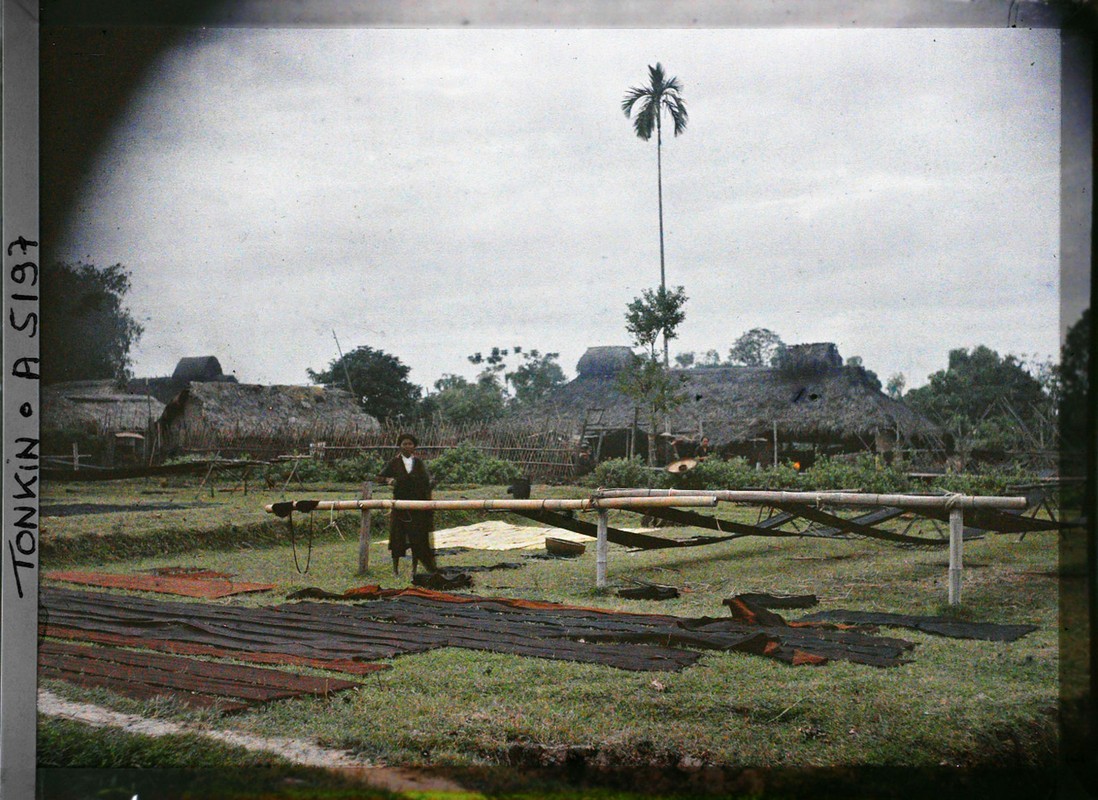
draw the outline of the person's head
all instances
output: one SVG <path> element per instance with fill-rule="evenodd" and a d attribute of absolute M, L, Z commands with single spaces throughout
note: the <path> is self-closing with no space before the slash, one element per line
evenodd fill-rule
<path fill-rule="evenodd" d="M 411 434 L 403 433 L 398 437 L 398 446 L 403 456 L 411 456 L 414 452 L 418 444 L 416 437 Z"/>
<path fill-rule="evenodd" d="M 703 436 L 701 440 L 701 444 L 704 446 L 708 446 L 709 445 L 709 441 L 708 437 Z"/>

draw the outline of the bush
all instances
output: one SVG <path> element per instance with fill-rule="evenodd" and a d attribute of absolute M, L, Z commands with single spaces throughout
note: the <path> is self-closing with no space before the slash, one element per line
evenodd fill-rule
<path fill-rule="evenodd" d="M 376 477 L 384 467 L 384 461 L 380 456 L 374 453 L 362 453 L 350 458 L 340 459 L 329 466 L 328 470 L 331 480 L 339 482 L 355 482 L 360 483 Z"/>
<path fill-rule="evenodd" d="M 879 465 L 872 456 L 862 455 L 853 460 L 821 458 L 810 468 L 802 473 L 801 481 L 805 489 L 821 491 L 842 491 L 884 493 L 905 493 L 911 490 L 910 481 L 904 472 L 893 467 Z"/>
<path fill-rule="evenodd" d="M 670 476 L 674 488 L 701 490 L 735 490 L 759 486 L 761 478 L 759 473 L 742 458 L 736 458 L 725 461 L 711 458 L 699 463 L 695 468 L 683 474 Z"/>
<path fill-rule="evenodd" d="M 670 484 L 670 475 L 662 470 L 658 471 L 650 470 L 639 456 L 632 459 L 609 459 L 598 464 L 593 473 L 582 481 L 586 485 L 609 489 L 614 488 L 664 488 Z"/>
<path fill-rule="evenodd" d="M 437 484 L 481 484 L 500 485 L 509 483 L 521 474 L 519 467 L 512 462 L 492 457 L 470 442 L 463 442 L 457 446 L 446 451 L 429 463 L 429 471 Z"/>

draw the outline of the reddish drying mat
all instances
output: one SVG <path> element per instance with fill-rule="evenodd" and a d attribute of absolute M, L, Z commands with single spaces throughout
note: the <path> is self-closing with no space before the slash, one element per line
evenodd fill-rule
<path fill-rule="evenodd" d="M 217 578 L 176 575 L 129 575 L 68 571 L 54 571 L 44 574 L 48 579 L 93 586 L 170 594 L 195 598 L 214 599 L 237 594 L 273 590 L 276 585 L 233 581 Z"/>
<path fill-rule="evenodd" d="M 149 638 L 145 636 L 129 636 L 97 631 L 82 630 L 47 624 L 39 626 L 39 634 L 43 636 L 126 647 L 141 648 L 174 654 L 218 657 L 263 664 L 304 666 L 356 675 L 363 675 L 386 669 L 391 669 L 391 665 L 342 658 L 330 659 L 309 657 L 285 653 L 271 652 L 257 652 L 186 642 Z"/>
<path fill-rule="evenodd" d="M 39 644 L 38 664 L 40 677 L 60 679 L 77 685 L 102 687 L 121 695 L 144 699 L 165 695 L 173 697 L 192 707 L 238 710 L 253 704 L 307 695 L 326 697 L 335 692 L 350 689 L 360 685 L 347 680 L 296 675 L 280 670 L 196 660 L 173 655 L 44 641 Z"/>
<path fill-rule="evenodd" d="M 145 570 L 140 570 L 140 572 L 163 576 L 194 578 L 210 578 L 231 579 L 233 574 L 214 571 L 199 567 L 187 567 L 169 566 L 167 567 L 157 567 Z"/>

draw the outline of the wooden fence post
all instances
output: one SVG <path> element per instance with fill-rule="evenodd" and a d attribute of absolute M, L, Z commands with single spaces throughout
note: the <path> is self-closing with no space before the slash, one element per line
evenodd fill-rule
<path fill-rule="evenodd" d="M 607 538 L 608 516 L 608 511 L 601 508 L 598 513 L 596 552 L 596 585 L 599 589 L 607 587 L 607 558 L 608 542 Z"/>
<path fill-rule="evenodd" d="M 372 511 L 368 509 L 361 509 L 358 567 L 358 575 L 367 574 L 369 567 L 369 550 L 371 530 L 371 519 Z M 367 481 L 362 484 L 362 499 L 367 500 L 371 499 L 372 493 L 372 482 Z"/>
<path fill-rule="evenodd" d="M 963 559 L 963 533 L 964 529 L 963 510 L 959 507 L 950 509 L 949 579 L 948 601 L 951 606 L 960 603 L 961 599 Z"/>

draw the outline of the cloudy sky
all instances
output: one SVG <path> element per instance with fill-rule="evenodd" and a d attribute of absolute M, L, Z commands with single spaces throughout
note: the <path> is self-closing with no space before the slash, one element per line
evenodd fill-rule
<path fill-rule="evenodd" d="M 336 357 L 333 328 L 345 352 L 364 343 L 394 354 L 413 369 L 409 379 L 427 388 L 444 373 L 476 374 L 466 355 L 498 346 L 556 351 L 568 376 L 587 346 L 627 343 L 625 304 L 659 282 L 655 141 L 639 141 L 619 105 L 657 60 L 682 82 L 690 117 L 686 134 L 664 141 L 664 202 L 668 285 L 686 287 L 688 315 L 670 352 L 726 350 L 748 328 L 770 327 L 788 343 L 834 341 L 844 357 L 858 355 L 884 379 L 901 371 L 913 387 L 944 366 L 950 348 L 977 346 L 1043 358 L 1059 351 L 1059 33 L 1054 30 L 634 30 L 220 29 L 200 32 L 162 57 L 103 152 L 59 252 L 67 259 L 128 266 L 134 275 L 129 305 L 146 330 L 133 356 L 137 376 L 169 375 L 180 357 L 211 354 L 244 382 L 301 383 Z"/>

